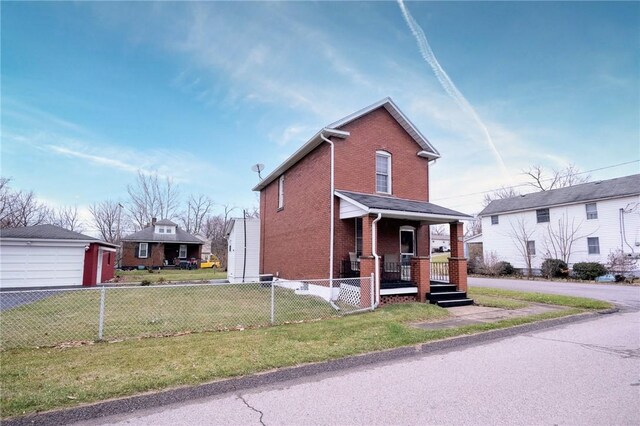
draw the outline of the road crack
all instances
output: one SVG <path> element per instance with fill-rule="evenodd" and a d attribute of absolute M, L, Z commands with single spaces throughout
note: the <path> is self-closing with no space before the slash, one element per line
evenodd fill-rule
<path fill-rule="evenodd" d="M 615 347 L 598 345 L 578 342 L 566 340 L 547 338 L 538 336 L 528 335 L 528 337 L 536 339 L 578 345 L 586 349 L 591 350 L 598 352 L 610 354 L 619 356 L 623 358 L 640 358 L 640 348 L 628 349 L 623 349 L 619 347 Z"/>
<path fill-rule="evenodd" d="M 261 425 L 266 426 L 262 419 L 263 419 L 264 413 L 261 411 L 255 408 L 248 403 L 242 395 L 237 395 L 237 396 L 247 407 L 255 412 L 260 414 L 260 416 L 259 421 Z"/>

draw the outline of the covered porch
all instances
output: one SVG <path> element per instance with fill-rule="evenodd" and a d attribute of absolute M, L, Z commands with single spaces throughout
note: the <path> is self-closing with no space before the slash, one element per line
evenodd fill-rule
<path fill-rule="evenodd" d="M 467 283 L 466 260 L 464 256 L 462 220 L 472 218 L 467 215 L 426 202 L 399 199 L 392 197 L 337 191 L 340 202 L 340 217 L 343 229 L 341 246 L 347 248 L 346 252 L 336 253 L 340 258 L 340 277 L 375 276 L 375 301 L 381 304 L 414 301 L 437 303 L 441 305 L 450 305 L 472 303 L 466 296 Z M 451 252 L 448 261 L 431 262 L 430 225 L 449 225 Z M 450 303 L 439 303 L 448 299 Z"/>

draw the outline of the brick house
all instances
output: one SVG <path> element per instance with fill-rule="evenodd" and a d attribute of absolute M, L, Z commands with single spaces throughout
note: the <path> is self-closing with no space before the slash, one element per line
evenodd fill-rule
<path fill-rule="evenodd" d="M 151 268 L 179 266 L 181 262 L 185 264 L 190 258 L 201 259 L 201 252 L 203 241 L 191 234 L 179 228 L 177 224 L 167 219 L 157 221 L 153 217 L 151 225 L 137 232 L 122 238 L 122 258 L 121 267 L 125 269 L 141 266 Z"/>
<path fill-rule="evenodd" d="M 400 301 L 421 301 L 438 299 L 431 294 L 445 289 L 447 294 L 439 299 L 455 299 L 456 304 L 471 303 L 466 297 L 467 280 L 462 238 L 463 232 L 461 220 L 471 219 L 468 215 L 429 203 L 429 163 L 440 157 L 439 153 L 388 97 L 374 104 L 327 126 L 318 132 L 289 158 L 254 187 L 254 191 L 260 191 L 260 272 L 288 279 L 334 278 L 355 276 L 368 277 L 373 274 L 375 281 L 375 301 L 381 304 Z M 449 283 L 432 283 L 430 277 L 430 238 L 429 225 L 449 224 L 451 255 L 448 265 Z M 370 296 L 362 291 L 362 300 Z"/>

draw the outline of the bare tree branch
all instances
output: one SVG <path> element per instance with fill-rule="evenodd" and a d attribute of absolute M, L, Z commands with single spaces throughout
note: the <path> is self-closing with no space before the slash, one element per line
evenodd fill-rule
<path fill-rule="evenodd" d="M 126 187 L 130 198 L 127 208 L 132 219 L 135 229 L 141 229 L 145 227 L 150 223 L 152 218 L 165 219 L 173 219 L 179 206 L 179 192 L 177 187 L 170 178 L 160 179 L 157 173 L 150 175 L 146 175 L 139 170 L 135 183 Z"/>
<path fill-rule="evenodd" d="M 79 216 L 77 206 L 72 207 L 68 207 L 64 206 L 56 210 L 52 210 L 51 221 L 53 224 L 72 231 L 79 232 L 83 232 L 83 224 Z"/>
<path fill-rule="evenodd" d="M 535 228 L 529 228 L 527 221 L 523 218 L 519 218 L 510 222 L 511 231 L 508 233 L 516 249 L 525 262 L 527 270 L 527 276 L 532 276 L 532 259 L 534 255 L 532 248 L 529 243 L 532 237 L 535 232 Z"/>

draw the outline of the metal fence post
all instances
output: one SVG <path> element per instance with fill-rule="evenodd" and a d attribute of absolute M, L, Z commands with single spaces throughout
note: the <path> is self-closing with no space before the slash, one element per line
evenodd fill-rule
<path fill-rule="evenodd" d="M 374 275 L 375 274 L 371 273 L 370 280 L 370 285 L 371 305 L 371 310 L 375 310 L 374 309 L 375 299 L 374 301 L 375 295 Z"/>
<path fill-rule="evenodd" d="M 99 321 L 98 336 L 98 340 L 103 340 L 104 320 L 105 301 L 106 293 L 106 287 L 102 286 L 100 297 Z"/>
<path fill-rule="evenodd" d="M 275 287 L 273 281 L 271 283 L 271 305 L 270 318 L 271 324 L 274 324 L 275 320 Z"/>

